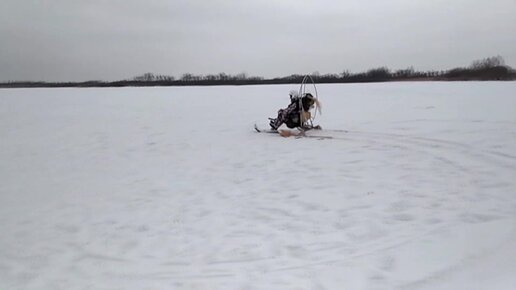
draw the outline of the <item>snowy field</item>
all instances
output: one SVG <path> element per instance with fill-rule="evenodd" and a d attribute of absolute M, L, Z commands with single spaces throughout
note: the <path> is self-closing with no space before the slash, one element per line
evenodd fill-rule
<path fill-rule="evenodd" d="M 265 126 L 276 110 L 288 104 L 288 92 L 298 85 L 223 87 L 69 89 L 0 89 L 0 289 L 91 290 L 196 289 L 354 289 L 416 289 L 485 290 L 516 289 L 516 82 L 430 82 L 329 85 L 318 85 L 324 113 L 316 120 L 325 130 L 310 134 L 333 138 L 283 138 L 276 135 L 255 133 L 252 128 L 255 121 Z"/>

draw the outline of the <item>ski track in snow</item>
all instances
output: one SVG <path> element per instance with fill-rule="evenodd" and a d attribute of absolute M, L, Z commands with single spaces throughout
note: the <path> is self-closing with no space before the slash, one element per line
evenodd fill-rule
<path fill-rule="evenodd" d="M 0 190 L 0 288 L 11 289 L 489 289 L 513 289 L 516 282 L 513 274 L 516 269 L 516 200 L 513 195 L 516 189 L 516 101 L 512 99 L 515 83 L 397 83 L 362 85 L 320 85 L 323 115 L 318 120 L 325 130 L 307 132 L 312 138 L 287 138 L 253 132 L 252 125 L 256 119 L 265 119 L 286 103 L 291 86 L 266 86 L 191 88 L 57 89 L 0 90 L 1 179 Z"/>

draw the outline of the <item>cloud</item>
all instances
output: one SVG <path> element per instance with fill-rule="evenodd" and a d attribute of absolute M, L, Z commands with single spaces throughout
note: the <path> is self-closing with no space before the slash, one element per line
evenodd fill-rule
<path fill-rule="evenodd" d="M 231 73 L 246 72 L 252 75 L 275 76 L 316 71 L 325 72 L 358 71 L 385 65 L 394 69 L 414 66 L 419 69 L 440 69 L 469 64 L 472 60 L 498 54 L 503 56 L 510 66 L 516 59 L 516 37 L 512 31 L 515 26 L 516 2 L 508 0 L 491 1 L 410 1 L 406 0 L 374 1 L 235 1 L 212 0 L 200 1 L 170 1 L 162 0 L 140 1 L 77 1 L 69 0 L 27 1 L 5 0 L 0 3 L 0 80 L 80 80 L 97 79 L 114 80 L 128 78 L 148 71 L 179 76 L 186 72 L 201 74 L 224 72 Z"/>

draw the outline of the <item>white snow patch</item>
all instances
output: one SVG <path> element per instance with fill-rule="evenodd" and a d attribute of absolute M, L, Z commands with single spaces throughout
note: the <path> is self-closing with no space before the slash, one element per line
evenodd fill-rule
<path fill-rule="evenodd" d="M 325 113 L 316 120 L 325 130 L 308 133 L 312 136 L 325 136 L 333 139 L 289 138 L 253 132 L 254 122 L 266 127 L 268 118 L 288 104 L 288 92 L 298 86 L 269 86 L 89 89 L 0 89 L 0 289 L 397 289 L 515 289 L 516 285 L 516 103 L 514 82 L 429 82 L 338 85 L 318 85 Z"/>

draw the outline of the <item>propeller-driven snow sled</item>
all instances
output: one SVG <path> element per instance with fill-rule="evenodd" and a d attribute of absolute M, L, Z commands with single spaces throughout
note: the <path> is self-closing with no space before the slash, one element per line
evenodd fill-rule
<path fill-rule="evenodd" d="M 291 102 L 287 108 L 279 110 L 277 118 L 269 118 L 270 130 L 259 129 L 255 124 L 255 130 L 259 132 L 263 132 L 267 131 L 272 133 L 277 132 L 281 133 L 280 127 L 284 124 L 291 129 L 297 128 L 302 133 L 308 130 L 317 129 L 321 129 L 320 125 L 314 125 L 314 121 L 317 115 L 317 112 L 321 113 L 321 107 L 317 90 L 314 80 L 310 75 L 306 75 L 303 79 L 298 91 L 290 91 L 290 100 Z"/>

